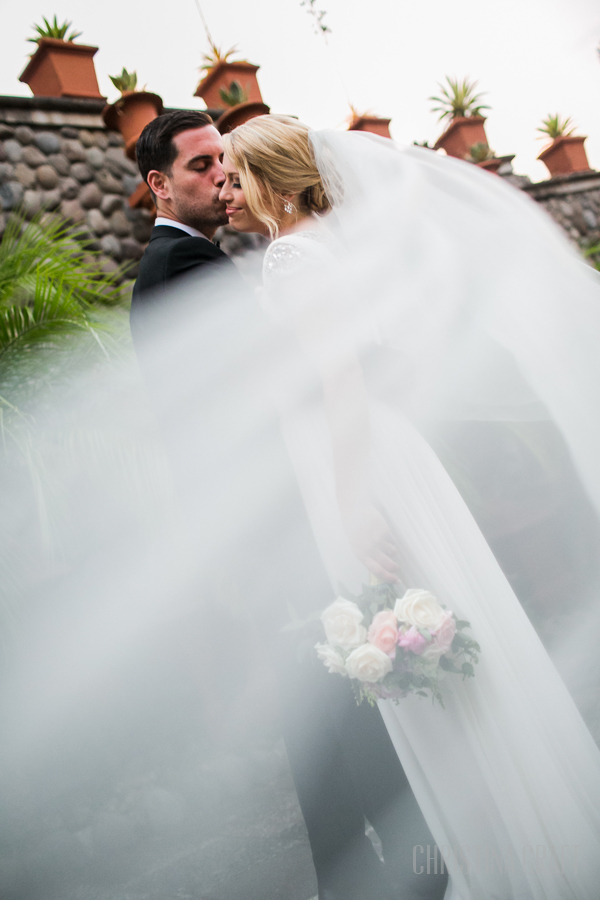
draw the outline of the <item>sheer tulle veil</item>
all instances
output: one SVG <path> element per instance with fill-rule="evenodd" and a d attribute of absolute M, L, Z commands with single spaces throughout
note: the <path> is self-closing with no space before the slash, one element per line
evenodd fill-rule
<path fill-rule="evenodd" d="M 346 336 L 363 354 L 371 394 L 372 486 L 401 540 L 401 579 L 410 587 L 426 587 L 470 621 L 483 650 L 476 677 L 468 683 L 447 684 L 444 712 L 414 700 L 380 703 L 385 722 L 452 878 L 447 897 L 553 900 L 596 897 L 600 875 L 596 849 L 600 835 L 600 753 L 557 671 L 555 662 L 586 713 L 597 684 L 598 667 L 592 649 L 599 619 L 596 573 L 589 560 L 598 554 L 594 511 L 600 512 L 600 355 L 600 284 L 597 274 L 579 259 L 551 219 L 520 191 L 473 166 L 418 148 L 401 149 L 389 141 L 371 136 L 323 131 L 310 133 L 315 158 L 333 206 L 330 223 L 345 251 L 334 284 L 325 278 L 317 300 L 314 283 L 304 289 L 319 304 L 334 292 L 339 310 L 343 308 Z M 543 481 L 547 495 L 562 498 L 548 515 L 561 519 L 562 535 L 590 552 L 571 555 L 559 601 L 550 589 L 541 618 L 553 619 L 552 662 L 464 503 L 465 497 L 495 548 L 500 526 L 482 512 L 480 489 L 492 506 L 504 507 L 503 532 L 517 531 L 526 504 L 509 506 L 522 474 L 510 453 L 537 460 L 527 477 Z M 332 578 L 344 575 L 345 555 L 329 547 Z M 531 573 L 542 580 L 553 551 L 549 547 L 537 565 L 532 552 Z M 503 458 L 501 444 L 508 433 L 514 438 Z M 511 575 L 510 551 L 503 561 Z"/>
<path fill-rule="evenodd" d="M 311 303 L 337 323 L 326 348 L 332 357 L 353 348 L 362 362 L 369 401 L 371 490 L 398 537 L 402 582 L 429 590 L 469 623 L 482 652 L 474 679 L 444 681 L 444 710 L 419 697 L 381 705 L 382 715 L 438 847 L 414 847 L 415 871 L 446 862 L 452 900 L 596 900 L 600 881 L 600 751 L 596 697 L 600 681 L 598 580 L 600 499 L 600 288 L 597 274 L 582 262 L 551 219 L 520 191 L 472 165 L 356 132 L 312 131 L 309 139 L 333 209 L 314 226 L 324 239 L 281 238 L 300 250 L 289 277 L 275 278 L 259 302 L 217 272 L 177 283 L 162 302 L 148 303 L 145 384 L 130 350 L 110 366 L 81 364 L 82 376 L 38 395 L 9 425 L 3 411 L 0 526 L 0 612 L 7 649 L 0 689 L 0 788 L 11 855 L 19 842 L 39 854 L 24 857 L 39 881 L 31 899 L 72 896 L 64 872 L 83 883 L 85 871 L 112 888 L 114 860 L 125 866 L 137 834 L 148 834 L 159 816 L 178 853 L 190 827 L 216 799 L 201 831 L 206 845 L 228 814 L 233 822 L 251 779 L 243 773 L 243 723 L 266 721 L 275 707 L 265 676 L 293 587 L 275 569 L 280 560 L 304 556 L 293 521 L 298 484 L 334 590 L 340 580 L 351 589 L 369 576 L 350 550 L 335 499 L 331 453 L 318 376 L 290 327 L 289 306 Z M 284 583 L 276 614 L 245 588 L 264 581 L 265 593 Z M 276 405 L 296 480 L 271 440 Z M 59 862 L 55 895 L 45 889 L 50 857 Z M 249 578 L 235 589 L 228 582 L 233 559 Z M 262 785 L 270 792 L 274 768 L 268 756 Z M 211 760 L 202 754 L 215 733 L 221 742 Z M 223 734 L 238 755 L 227 769 Z M 143 857 L 146 876 L 158 844 Z"/>

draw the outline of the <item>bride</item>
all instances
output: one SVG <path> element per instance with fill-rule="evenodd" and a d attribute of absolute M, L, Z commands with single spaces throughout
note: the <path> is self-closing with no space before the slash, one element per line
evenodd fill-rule
<path fill-rule="evenodd" d="M 370 577 L 429 590 L 469 624 L 482 652 L 473 680 L 446 679 L 443 710 L 411 695 L 397 704 L 380 700 L 381 713 L 437 846 L 413 848 L 413 872 L 448 870 L 448 900 L 594 900 L 600 881 L 600 754 L 578 710 L 453 481 L 431 447 L 448 421 L 536 423 L 543 435 L 550 427 L 564 442 L 590 501 L 600 506 L 600 431 L 594 419 L 600 382 L 596 346 L 600 325 L 600 294 L 593 273 L 578 261 L 549 219 L 518 191 L 475 167 L 417 148 L 402 150 L 389 140 L 355 133 L 315 132 L 293 119 L 263 115 L 239 127 L 224 138 L 226 181 L 221 193 L 232 227 L 241 232 L 258 232 L 272 238 L 264 259 L 262 306 L 278 322 L 288 365 L 275 387 L 284 435 L 312 526 L 331 579 L 355 588 Z M 579 607 L 580 639 L 594 628 L 594 605 Z M 509 490 L 513 471 L 507 469 L 505 485 Z"/>

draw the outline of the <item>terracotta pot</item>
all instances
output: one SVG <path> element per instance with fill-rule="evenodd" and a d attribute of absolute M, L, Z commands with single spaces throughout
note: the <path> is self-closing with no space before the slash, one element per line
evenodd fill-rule
<path fill-rule="evenodd" d="M 215 124 L 221 134 L 225 134 L 242 124 L 257 116 L 266 115 L 270 114 L 270 107 L 263 103 L 247 102 L 231 108 L 222 114 Z"/>
<path fill-rule="evenodd" d="M 494 157 L 489 159 L 478 162 L 476 165 L 481 168 L 492 173 L 496 174 L 503 163 L 503 159 Z"/>
<path fill-rule="evenodd" d="M 461 159 L 468 157 L 473 146 L 479 143 L 488 144 L 484 126 L 485 118 L 480 116 L 454 118 L 435 144 L 433 149 L 443 148 L 449 156 Z"/>
<path fill-rule="evenodd" d="M 514 154 L 509 156 L 499 157 L 495 157 L 476 163 L 476 165 L 492 173 L 497 174 L 502 166 L 509 165 L 514 158 Z M 512 172 L 512 167 L 509 168 Z"/>
<path fill-rule="evenodd" d="M 375 116 L 364 115 L 354 120 L 350 125 L 348 131 L 354 130 L 372 133 L 384 137 L 391 138 L 389 127 L 391 120 Z"/>
<path fill-rule="evenodd" d="M 146 209 L 152 213 L 156 218 L 157 210 L 149 188 L 147 184 L 142 181 L 136 188 L 127 201 L 131 209 Z"/>
<path fill-rule="evenodd" d="M 232 83 L 237 82 L 245 93 L 249 103 L 262 103 L 263 99 L 258 84 L 256 73 L 260 67 L 246 62 L 234 62 L 232 63 L 220 63 L 207 73 L 205 77 L 199 84 L 194 95 L 202 97 L 208 109 L 223 109 L 225 105 L 219 93 L 220 89 L 230 90 Z"/>
<path fill-rule="evenodd" d="M 30 87 L 34 96 L 59 97 L 77 97 L 103 99 L 99 89 L 93 59 L 99 48 L 50 38 L 41 38 L 38 42 L 38 47 L 19 79 Z"/>
<path fill-rule="evenodd" d="M 582 171 L 591 171 L 583 143 L 588 138 L 581 136 L 564 136 L 555 139 L 537 158 L 545 163 L 551 177 L 566 175 Z"/>
<path fill-rule="evenodd" d="M 125 153 L 131 159 L 135 159 L 135 146 L 140 135 L 145 126 L 164 111 L 162 98 L 156 94 L 144 91 L 136 92 L 125 92 L 116 103 L 106 106 L 101 115 L 108 129 L 120 131 L 125 142 Z"/>

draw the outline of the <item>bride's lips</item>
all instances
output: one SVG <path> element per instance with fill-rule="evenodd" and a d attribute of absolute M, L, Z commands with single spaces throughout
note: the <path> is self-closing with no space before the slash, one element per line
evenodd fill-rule
<path fill-rule="evenodd" d="M 231 216 L 235 214 L 241 210 L 239 208 L 231 207 L 227 207 L 226 210 L 226 215 Z"/>

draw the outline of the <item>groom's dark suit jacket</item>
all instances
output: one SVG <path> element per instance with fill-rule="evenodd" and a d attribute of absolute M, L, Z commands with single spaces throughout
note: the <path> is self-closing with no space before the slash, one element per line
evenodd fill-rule
<path fill-rule="evenodd" d="M 386 860 L 401 870 L 400 881 L 411 874 L 412 845 L 434 843 L 414 807 L 411 814 L 420 822 L 403 849 L 398 846 L 399 829 L 406 826 L 406 809 L 395 802 L 411 793 L 378 711 L 365 704 L 357 707 L 347 679 L 331 676 L 315 658 L 298 664 L 295 647 L 283 647 L 279 672 L 284 739 L 309 837 L 319 883 L 319 897 L 335 900 L 381 900 L 388 893 L 377 888 L 379 863 L 364 832 L 365 815 L 383 840 Z M 240 446 L 223 468 L 237 433 L 229 428 L 252 399 L 245 393 L 244 371 L 236 384 L 237 397 L 224 393 L 226 413 L 220 420 L 210 420 L 210 409 L 192 407 L 199 422 L 197 438 L 203 453 L 218 460 L 216 481 L 232 481 L 234 496 L 254 477 L 253 463 L 246 460 L 262 455 L 263 446 L 276 447 L 271 458 L 282 461 L 285 489 L 281 492 L 282 519 L 269 522 L 256 521 L 231 554 L 234 576 L 240 576 L 239 557 L 245 561 L 243 589 L 250 605 L 264 606 L 263 594 L 268 594 L 267 606 L 284 608 L 289 601 L 302 613 L 325 607 L 332 599 L 331 587 L 323 568 L 278 428 L 270 429 L 265 444 L 255 447 Z M 243 280 L 228 257 L 207 239 L 193 237 L 174 226 L 156 226 L 141 263 L 132 298 L 131 327 L 135 348 L 152 396 L 160 406 L 161 376 L 156 374 L 152 330 L 175 320 L 176 327 L 185 329 L 186 309 L 177 308 L 181 292 L 173 289 L 186 281 L 189 306 L 220 304 L 219 290 L 223 280 L 244 298 Z M 216 342 L 219 352 L 228 353 L 229 335 L 226 329 L 204 341 L 198 327 L 187 351 L 196 372 Z M 250 295 L 247 304 L 232 305 L 228 329 L 254 328 L 253 320 L 245 314 L 256 306 Z M 168 364 L 184 374 L 190 361 L 176 357 Z M 202 611 L 203 625 L 210 627 L 211 603 Z M 250 356 L 250 369 L 261 365 L 257 356 Z M 217 494 L 232 487 L 218 485 Z M 168 445 L 170 428 L 167 421 L 165 431 Z M 202 504 L 202 489 L 194 502 Z M 439 888 L 427 897 L 441 896 Z M 372 887 L 364 889 L 364 877 Z M 217 271 L 225 278 L 212 278 Z"/>
<path fill-rule="evenodd" d="M 134 344 L 140 331 L 145 332 L 147 328 L 149 307 L 165 301 L 165 294 L 168 284 L 171 288 L 177 280 L 206 266 L 211 268 L 215 266 L 226 268 L 232 277 L 239 279 L 239 288 L 243 287 L 242 280 L 238 275 L 234 265 L 224 252 L 212 242 L 202 237 L 191 236 L 176 226 L 159 225 L 154 227 L 150 240 L 140 264 L 138 276 L 134 285 L 131 308 L 131 326 Z"/>

